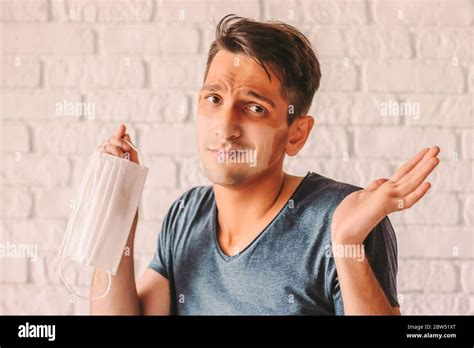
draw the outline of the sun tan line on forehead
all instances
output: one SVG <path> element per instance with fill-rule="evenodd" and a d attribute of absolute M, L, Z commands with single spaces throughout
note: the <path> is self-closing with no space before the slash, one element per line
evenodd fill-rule
<path fill-rule="evenodd" d="M 276 108 L 276 106 L 275 102 L 271 99 L 254 90 L 246 88 L 242 90 L 242 94 L 246 96 L 252 97 L 267 103 L 268 104 L 274 108 Z M 201 91 L 222 92 L 223 92 L 227 89 L 220 84 L 209 84 L 211 85 L 206 85 L 202 86 Z"/>

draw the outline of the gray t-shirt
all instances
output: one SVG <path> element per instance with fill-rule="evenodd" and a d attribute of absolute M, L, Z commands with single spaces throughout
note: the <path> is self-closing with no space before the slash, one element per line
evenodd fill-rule
<path fill-rule="evenodd" d="M 225 255 L 218 245 L 216 233 L 216 219 L 217 209 L 212 186 L 195 187 L 182 195 L 171 207 L 164 219 L 161 232 L 158 237 L 157 251 L 149 267 L 160 273 L 169 280 L 171 300 L 171 314 L 188 315 L 344 315 L 344 309 L 335 266 L 330 246 L 331 236 L 330 229 L 332 216 L 336 207 L 350 193 L 361 188 L 338 182 L 309 171 L 286 204 L 265 229 L 239 254 L 232 256 Z M 391 304 L 398 307 L 396 287 L 397 257 L 396 239 L 390 220 L 386 217 L 377 225 L 364 242 L 366 256 L 372 269 Z M 354 253 L 353 257 L 362 257 L 361 253 Z"/>

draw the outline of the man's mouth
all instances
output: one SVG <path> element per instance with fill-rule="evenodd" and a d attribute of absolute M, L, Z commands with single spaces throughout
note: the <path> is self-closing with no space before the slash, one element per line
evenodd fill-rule
<path fill-rule="evenodd" d="M 207 150 L 212 152 L 216 154 L 219 154 L 226 155 L 240 152 L 247 151 L 244 149 L 238 149 L 228 148 L 230 149 L 222 148 L 207 148 Z"/>
<path fill-rule="evenodd" d="M 231 148 L 218 148 L 208 147 L 207 150 L 217 159 L 217 163 L 228 164 L 249 164 L 252 168 L 256 166 L 257 155 L 256 154 L 256 150 L 252 150 Z"/>

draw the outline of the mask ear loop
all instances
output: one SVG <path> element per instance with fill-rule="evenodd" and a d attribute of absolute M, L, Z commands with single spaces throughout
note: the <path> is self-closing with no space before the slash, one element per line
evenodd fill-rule
<path fill-rule="evenodd" d="M 59 268 L 59 276 L 62 281 L 70 292 L 76 296 L 83 299 L 88 300 L 96 300 L 104 298 L 108 293 L 110 290 L 112 282 L 111 274 L 110 271 L 107 271 L 108 277 L 108 285 L 105 291 L 102 295 L 94 297 L 86 297 L 81 295 L 76 292 L 65 278 L 63 274 L 63 264 L 66 258 L 62 258 Z"/>

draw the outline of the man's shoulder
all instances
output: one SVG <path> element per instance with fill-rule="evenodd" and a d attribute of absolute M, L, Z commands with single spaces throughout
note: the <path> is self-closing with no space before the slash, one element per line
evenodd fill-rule
<path fill-rule="evenodd" d="M 182 220 L 190 220 L 205 216 L 210 212 L 214 201 L 214 196 L 212 186 L 196 186 L 189 189 L 177 197 L 169 209 L 166 215 L 165 220 L 176 222 Z"/>
<path fill-rule="evenodd" d="M 362 189 L 363 188 L 347 183 L 338 181 L 314 172 L 310 172 L 304 180 L 303 184 L 300 191 L 296 196 L 299 196 L 311 205 L 320 208 L 331 210 L 335 209 L 342 201 L 345 197 L 354 192 Z"/>

